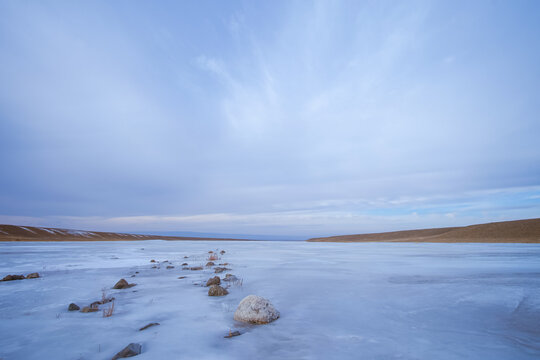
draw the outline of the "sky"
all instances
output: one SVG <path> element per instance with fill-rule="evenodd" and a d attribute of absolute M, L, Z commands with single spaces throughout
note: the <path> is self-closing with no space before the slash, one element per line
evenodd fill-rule
<path fill-rule="evenodd" d="M 540 217 L 540 1 L 265 1 L 0 1 L 0 223 L 110 231 L 185 231 L 306 237 L 449 226 Z"/>

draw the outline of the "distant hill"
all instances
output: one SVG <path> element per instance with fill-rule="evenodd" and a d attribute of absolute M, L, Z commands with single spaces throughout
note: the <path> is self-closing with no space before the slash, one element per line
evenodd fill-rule
<path fill-rule="evenodd" d="M 0 241 L 116 241 L 123 240 L 127 241 L 156 239 L 167 240 L 231 240 L 246 241 L 249 239 L 220 238 L 214 237 L 173 236 L 122 233 L 106 232 L 89 231 L 66 229 L 38 227 L 10 225 L 0 225 Z"/>
<path fill-rule="evenodd" d="M 467 226 L 416 230 L 412 230 L 366 234 L 348 235 L 314 238 L 307 240 L 311 242 L 437 242 L 454 243 L 463 242 L 486 243 L 540 243 L 540 218 L 535 219 L 498 222 Z"/>

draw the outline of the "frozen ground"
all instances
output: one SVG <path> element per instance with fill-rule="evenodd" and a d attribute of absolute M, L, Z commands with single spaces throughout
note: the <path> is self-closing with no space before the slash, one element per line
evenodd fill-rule
<path fill-rule="evenodd" d="M 452 244 L 370 243 L 348 244 L 290 242 L 230 242 L 140 241 L 136 242 L 0 243 L 0 275 L 40 272 L 42 278 L 0 283 L 0 359 L 109 359 L 130 342 L 142 343 L 144 352 L 135 359 L 480 359 L 540 359 L 540 246 L 521 244 Z M 243 278 L 243 286 L 232 287 L 226 297 L 211 298 L 206 295 L 208 289 L 193 284 L 211 277 L 212 270 L 194 271 L 180 270 L 184 260 L 193 266 L 206 264 L 207 251 L 217 248 L 227 250 L 222 260 L 231 263 L 231 273 Z M 233 313 L 240 300 L 250 293 L 269 298 L 281 313 L 281 318 L 269 325 L 242 327 L 233 321 Z M 101 312 L 87 314 L 67 311 L 68 304 L 74 302 L 82 306 L 100 299 L 103 287 L 117 299 L 113 317 L 103 318 Z M 138 284 L 134 288 L 123 290 L 109 290 L 121 277 Z M 176 269 L 152 269 L 150 259 L 171 261 Z M 229 339 L 222 338 L 230 330 L 240 329 L 243 335 Z M 138 328 L 155 321 L 162 324 L 140 332 Z"/>

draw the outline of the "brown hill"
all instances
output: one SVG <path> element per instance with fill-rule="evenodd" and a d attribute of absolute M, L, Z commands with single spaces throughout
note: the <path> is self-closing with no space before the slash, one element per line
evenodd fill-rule
<path fill-rule="evenodd" d="M 38 227 L 9 225 L 0 225 L 0 241 L 116 241 L 123 240 L 127 241 L 156 239 L 167 240 L 237 240 L 241 241 L 243 239 L 221 238 L 186 237 L 178 236 L 169 236 L 147 235 L 107 232 L 86 231 L 66 229 Z"/>
<path fill-rule="evenodd" d="M 540 218 L 536 219 L 523 220 L 499 222 L 459 227 L 440 228 L 402 231 L 367 234 L 348 235 L 314 238 L 307 240 L 313 242 L 372 242 L 376 241 L 385 242 L 465 242 L 500 243 L 540 243 Z"/>

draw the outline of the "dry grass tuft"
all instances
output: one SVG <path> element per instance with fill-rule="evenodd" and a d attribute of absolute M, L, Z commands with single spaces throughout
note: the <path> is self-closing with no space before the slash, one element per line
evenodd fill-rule
<path fill-rule="evenodd" d="M 108 308 L 103 310 L 103 317 L 110 317 L 112 316 L 114 312 L 115 304 L 114 299 L 111 303 L 111 306 Z"/>

